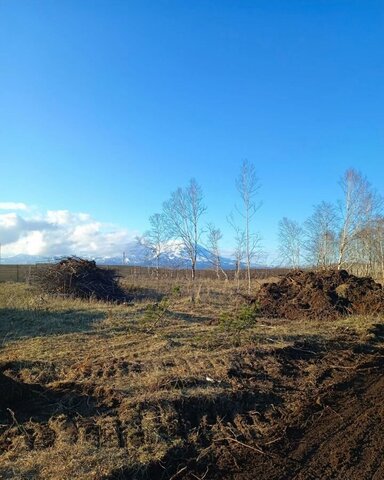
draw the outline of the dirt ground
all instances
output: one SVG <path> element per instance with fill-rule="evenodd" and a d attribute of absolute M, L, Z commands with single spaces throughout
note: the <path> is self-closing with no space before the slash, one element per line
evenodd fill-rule
<path fill-rule="evenodd" d="M 212 323 L 229 293 L 202 289 L 202 304 L 191 309 L 182 299 L 175 300 L 166 318 L 153 329 L 145 316 L 145 303 L 128 306 L 106 306 L 100 303 L 40 299 L 34 293 L 9 285 L 0 287 L 3 347 L 0 351 L 0 479 L 92 479 L 96 480 L 143 479 L 245 479 L 341 479 L 384 479 L 383 439 L 384 435 L 384 324 L 381 315 L 343 317 L 337 320 L 315 321 L 259 318 L 253 329 L 236 336 Z"/>
<path fill-rule="evenodd" d="M 318 388 L 317 395 L 308 402 L 303 402 L 285 424 L 282 437 L 258 459 L 253 461 L 249 472 L 236 473 L 230 478 L 247 479 L 255 478 L 266 479 L 352 479 L 372 479 L 378 480 L 384 478 L 384 460 L 382 455 L 384 432 L 384 379 L 382 371 L 384 364 L 382 354 L 368 358 L 361 363 L 349 365 L 339 365 L 339 369 L 347 368 L 352 371 L 346 376 L 342 375 L 331 385 Z"/>

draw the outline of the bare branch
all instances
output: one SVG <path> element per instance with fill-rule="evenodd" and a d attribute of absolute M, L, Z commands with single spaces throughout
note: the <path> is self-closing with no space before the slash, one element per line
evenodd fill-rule
<path fill-rule="evenodd" d="M 195 277 L 198 248 L 198 243 L 202 233 L 199 225 L 201 217 L 207 209 L 203 203 L 203 196 L 201 188 L 197 183 L 195 179 L 191 179 L 189 184 L 185 189 L 179 188 L 171 194 L 171 198 L 163 204 L 163 213 L 167 232 L 171 238 L 179 239 L 182 243 L 186 250 L 191 263 L 192 281 Z"/>

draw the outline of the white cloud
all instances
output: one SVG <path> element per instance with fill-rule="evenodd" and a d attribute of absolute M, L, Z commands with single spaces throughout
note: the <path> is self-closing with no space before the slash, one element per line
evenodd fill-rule
<path fill-rule="evenodd" d="M 44 220 L 36 218 L 27 219 L 20 215 L 13 212 L 12 213 L 0 214 L 0 242 L 3 245 L 11 244 L 17 241 L 22 236 L 28 233 L 41 230 L 51 230 L 55 226 Z"/>
<path fill-rule="evenodd" d="M 6 245 L 3 249 L 6 255 L 7 254 L 13 255 L 17 254 L 40 255 L 45 255 L 46 248 L 47 246 L 44 240 L 44 236 L 43 232 L 39 231 L 28 232 L 29 234 L 21 237 L 18 241 L 10 245 Z"/>
<path fill-rule="evenodd" d="M 120 255 L 126 248 L 127 243 L 131 242 L 138 232 L 131 232 L 121 227 L 103 223 L 95 220 L 88 214 L 83 212 L 79 213 L 66 210 L 49 210 L 47 211 L 18 213 L 14 212 L 0 214 L 0 242 L 2 246 L 2 253 L 4 257 L 20 254 L 41 255 L 45 256 L 58 255 L 86 255 L 109 256 Z"/>
<path fill-rule="evenodd" d="M 0 210 L 27 210 L 28 208 L 26 204 L 19 202 L 0 202 Z"/>

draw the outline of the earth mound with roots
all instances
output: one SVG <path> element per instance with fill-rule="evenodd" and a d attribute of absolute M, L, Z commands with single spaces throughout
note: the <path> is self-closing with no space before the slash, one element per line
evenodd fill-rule
<path fill-rule="evenodd" d="M 356 314 L 377 314 L 384 311 L 384 291 L 381 285 L 369 277 L 358 277 L 350 274 L 344 270 L 333 270 L 317 272 L 300 270 L 291 272 L 286 275 L 277 282 L 263 285 L 258 294 L 257 301 L 262 315 L 268 317 L 277 317 L 290 319 L 303 318 L 319 319 L 334 318 L 345 315 Z"/>

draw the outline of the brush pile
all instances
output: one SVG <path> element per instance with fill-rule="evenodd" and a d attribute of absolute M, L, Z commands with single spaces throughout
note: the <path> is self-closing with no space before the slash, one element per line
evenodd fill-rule
<path fill-rule="evenodd" d="M 384 312 L 384 289 L 370 277 L 357 277 L 344 270 L 332 270 L 323 272 L 303 271 L 293 271 L 282 277 L 280 281 L 263 285 L 260 290 L 256 300 L 259 307 L 259 311 L 263 316 L 293 319 L 305 318 L 316 319 L 335 318 L 340 316 L 352 314 L 376 314 Z"/>
<path fill-rule="evenodd" d="M 36 285 L 45 293 L 53 294 L 66 295 L 79 298 L 94 298 L 99 300 L 112 301 L 127 301 L 128 299 L 126 294 L 118 282 L 119 277 L 116 271 L 112 269 L 104 269 L 97 266 L 95 262 L 75 257 L 67 257 L 55 264 L 49 265 L 42 265 L 37 268 L 31 280 Z"/>

